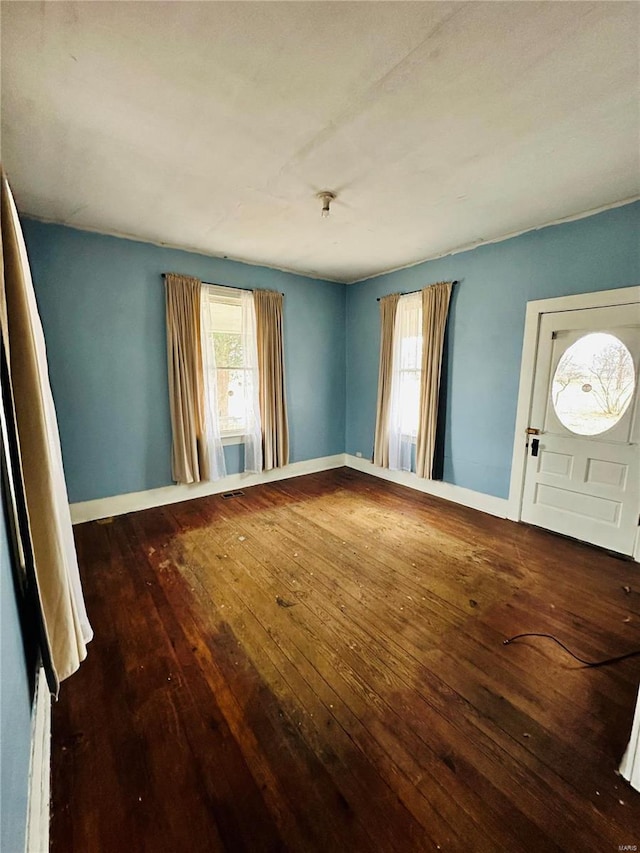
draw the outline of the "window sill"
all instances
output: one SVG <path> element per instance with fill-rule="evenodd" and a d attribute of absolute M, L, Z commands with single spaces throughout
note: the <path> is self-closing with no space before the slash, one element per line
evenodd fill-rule
<path fill-rule="evenodd" d="M 237 435 L 225 435 L 221 437 L 222 445 L 225 446 L 244 444 L 244 434 L 239 434 Z"/>

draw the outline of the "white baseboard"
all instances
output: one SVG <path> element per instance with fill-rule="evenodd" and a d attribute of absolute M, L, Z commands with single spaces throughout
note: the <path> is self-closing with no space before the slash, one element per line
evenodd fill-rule
<path fill-rule="evenodd" d="M 39 667 L 36 685 L 32 716 L 32 733 L 26 838 L 25 849 L 26 853 L 49 853 L 50 785 L 51 731 L 51 697 L 43 668 Z"/>
<path fill-rule="evenodd" d="M 347 454 L 346 459 L 347 466 L 382 479 L 459 504 L 502 518 L 507 518 L 508 500 L 478 492 L 441 481 L 429 480 L 417 477 L 415 474 L 403 471 L 394 471 L 375 465 L 369 461 L 362 458 Z"/>
<path fill-rule="evenodd" d="M 364 459 L 347 454 L 338 454 L 328 457 L 322 457 L 291 464 L 285 467 L 258 474 L 235 474 L 218 481 L 187 485 L 176 485 L 71 504 L 70 508 L 72 524 L 76 524 L 220 493 L 332 469 L 347 466 L 382 479 L 502 518 L 506 518 L 508 501 L 441 481 L 425 480 L 407 472 L 384 469 Z"/>
<path fill-rule="evenodd" d="M 75 524 L 183 501 L 304 475 L 345 466 L 345 453 L 332 456 L 316 458 L 290 464 L 285 467 L 263 472 L 259 474 L 234 474 L 217 481 L 186 485 L 173 485 L 160 488 L 71 504 L 70 508 L 72 524 Z"/>

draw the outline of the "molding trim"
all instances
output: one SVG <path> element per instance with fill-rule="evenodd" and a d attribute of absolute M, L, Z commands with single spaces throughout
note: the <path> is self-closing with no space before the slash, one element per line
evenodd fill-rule
<path fill-rule="evenodd" d="M 139 492 L 75 503 L 70 505 L 72 523 L 76 524 L 220 493 L 347 466 L 385 480 L 502 518 L 507 518 L 507 500 L 439 481 L 424 480 L 406 472 L 383 469 L 364 459 L 347 454 L 337 454 L 290 464 L 284 468 L 256 474 L 235 474 L 218 481 L 189 485 L 175 485 Z"/>
<path fill-rule="evenodd" d="M 503 242 L 528 233 L 563 224 L 591 217 L 609 210 L 629 205 L 640 200 L 640 194 L 622 199 L 522 229 L 486 239 L 481 239 L 447 249 L 435 254 L 358 278 L 338 278 L 323 276 L 313 272 L 304 272 L 244 258 L 213 253 L 205 249 L 163 241 L 158 238 L 143 237 L 115 230 L 107 230 L 58 220 L 23 211 L 20 215 L 31 220 L 45 224 L 59 225 L 70 229 L 172 249 L 200 255 L 218 260 L 226 260 L 241 264 L 260 267 L 295 276 L 328 283 L 348 285 L 372 281 L 377 278 L 415 267 L 433 260 L 441 259 L 470 251 L 482 246 Z"/>
<path fill-rule="evenodd" d="M 453 256 L 471 251 L 482 246 L 503 242 L 529 233 L 591 217 L 615 208 L 623 207 L 634 203 L 640 200 L 640 195 L 635 195 L 580 212 L 572 214 L 537 225 L 511 232 L 487 239 L 481 239 L 450 249 L 441 252 L 400 266 L 393 267 L 363 278 L 345 280 L 347 285 L 372 281 L 382 276 L 390 275 L 399 271 L 412 268 L 431 261 Z"/>
<path fill-rule="evenodd" d="M 106 230 L 92 226 L 76 224 L 31 213 L 24 211 L 20 211 L 20 217 L 48 225 L 55 225 L 83 232 L 141 243 L 167 249 L 175 250 L 199 255 L 207 258 L 271 270 L 293 276 L 331 284 L 345 284 L 344 279 L 330 278 L 309 272 L 301 272 L 285 267 L 279 267 L 263 262 L 217 253 L 185 244 L 177 244 L 170 241 L 163 241 L 158 238 L 143 237 L 111 229 Z M 629 203 L 624 201 L 619 204 Z"/>
<path fill-rule="evenodd" d="M 51 737 L 51 695 L 47 684 L 43 666 L 39 666 L 37 675 L 32 715 L 32 730 L 27 819 L 25 853 L 46 853 L 49 849 L 50 785 Z"/>
<path fill-rule="evenodd" d="M 149 490 L 71 504 L 70 508 L 72 524 L 76 524 L 126 513 L 160 506 L 290 478 L 346 466 L 345 454 L 337 454 L 333 456 L 322 457 L 289 464 L 285 467 L 263 472 L 259 474 L 234 474 L 217 481 L 186 485 L 172 485 Z"/>
<path fill-rule="evenodd" d="M 415 474 L 403 471 L 394 471 L 377 466 L 365 459 L 347 454 L 346 459 L 347 466 L 379 478 L 437 497 L 501 518 L 507 518 L 507 500 L 468 489 L 441 481 L 429 480 L 418 478 Z"/>

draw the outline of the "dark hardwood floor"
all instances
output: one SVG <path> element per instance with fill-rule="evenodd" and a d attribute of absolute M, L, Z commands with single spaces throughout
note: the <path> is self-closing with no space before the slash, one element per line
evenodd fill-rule
<path fill-rule="evenodd" d="M 615 772 L 629 736 L 640 670 L 640 658 L 598 669 L 585 669 L 548 640 L 528 640 L 504 647 L 503 638 L 525 631 L 550 632 L 588 659 L 610 657 L 640 646 L 640 567 L 567 540 L 406 490 L 347 469 L 252 488 L 231 501 L 215 496 L 75 527 L 88 610 L 96 633 L 86 662 L 63 687 L 53 715 L 52 853 L 264 851 L 617 851 L 620 845 L 640 845 L 640 797 Z"/>

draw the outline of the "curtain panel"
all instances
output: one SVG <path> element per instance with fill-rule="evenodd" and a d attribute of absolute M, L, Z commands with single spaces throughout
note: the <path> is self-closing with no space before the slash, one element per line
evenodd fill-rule
<path fill-rule="evenodd" d="M 246 431 L 243 436 L 244 446 L 244 473 L 259 473 L 263 468 L 262 429 L 260 411 L 260 376 L 257 339 L 257 324 L 254 293 L 250 291 L 241 291 L 240 295 L 241 307 L 241 331 L 246 381 L 244 385 L 244 406 L 246 417 Z"/>
<path fill-rule="evenodd" d="M 182 484 L 196 483 L 209 479 L 209 463 L 205 427 L 205 404 L 201 320 L 201 294 L 202 284 L 198 279 L 168 273 L 165 277 L 168 374 L 172 435 L 172 475 L 175 482 Z"/>
<path fill-rule="evenodd" d="M 638 791 L 640 791 L 640 688 L 639 686 L 630 740 L 624 755 L 620 768 L 620 774 Z"/>
<path fill-rule="evenodd" d="M 380 313 L 381 327 L 378 390 L 376 412 L 373 463 L 382 467 L 389 467 L 389 416 L 390 412 L 393 360 L 394 330 L 397 308 L 400 295 L 396 293 L 380 298 Z"/>
<path fill-rule="evenodd" d="M 438 406 L 444 339 L 452 287 L 452 282 L 442 282 L 428 287 L 422 290 L 422 369 L 419 418 L 416 447 L 416 474 L 423 478 L 432 479 L 437 422 Z"/>
<path fill-rule="evenodd" d="M 7 448 L 7 432 L 11 429 L 14 454 L 8 469 L 14 479 L 6 485 L 16 524 L 10 524 L 13 533 L 18 529 L 16 549 L 27 570 L 27 580 L 33 584 L 42 636 L 42 658 L 50 690 L 57 695 L 59 682 L 73 673 L 86 656 L 86 645 L 93 635 L 84 604 L 70 515 L 55 408 L 49 382 L 45 342 L 18 215 L 8 182 L 2 173 L 1 212 L 3 283 L 1 315 L 4 365 L 9 377 L 3 376 L 3 445 Z"/>
<path fill-rule="evenodd" d="M 226 476 L 226 466 L 220 430 L 218 411 L 218 383 L 215 347 L 213 335 L 212 306 L 209 296 L 213 289 L 210 285 L 201 284 L 201 335 L 203 379 L 204 431 L 207 452 L 209 475 L 210 479 L 215 481 Z"/>
<path fill-rule="evenodd" d="M 260 412 L 262 431 L 263 471 L 287 465 L 289 460 L 289 438 L 285 389 L 285 379 L 283 349 L 283 297 L 281 293 L 263 290 L 253 291 L 256 320 L 257 350 L 260 380 L 259 389 Z"/>

